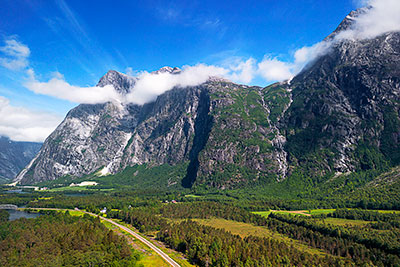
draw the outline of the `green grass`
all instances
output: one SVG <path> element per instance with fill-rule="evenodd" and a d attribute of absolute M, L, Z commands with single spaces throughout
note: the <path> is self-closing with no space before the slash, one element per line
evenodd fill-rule
<path fill-rule="evenodd" d="M 272 210 L 268 211 L 262 211 L 252 212 L 252 213 L 260 215 L 267 218 L 268 217 L 270 213 L 285 214 L 291 215 L 295 215 L 308 216 L 306 215 L 310 213 L 306 210 L 292 211 L 280 210 Z"/>
<path fill-rule="evenodd" d="M 333 212 L 337 209 L 313 209 L 310 214 L 313 215 L 328 214 Z"/>
<path fill-rule="evenodd" d="M 393 213 L 400 214 L 400 211 L 398 210 L 373 210 L 371 211 L 376 211 L 380 213 Z"/>
<path fill-rule="evenodd" d="M 328 218 L 324 219 L 325 224 L 326 223 L 339 226 L 363 226 L 370 223 L 373 223 L 373 221 L 354 220 L 349 219 L 337 218 Z"/>
<path fill-rule="evenodd" d="M 258 211 L 256 212 L 251 212 L 253 213 L 267 218 L 272 211 Z"/>
<path fill-rule="evenodd" d="M 310 210 L 303 210 L 303 213 L 309 214 L 313 216 L 317 215 L 333 213 L 336 209 L 314 209 Z M 264 217 L 268 217 L 268 215 L 272 212 L 282 214 L 297 214 L 295 213 L 300 211 L 287 211 L 283 210 L 277 211 L 273 211 L 269 210 L 271 211 L 260 211 L 252 212 L 252 213 L 260 215 Z M 376 211 L 382 213 L 393 213 L 400 214 L 400 211 L 398 210 L 367 210 L 370 211 Z M 299 215 L 304 215 L 300 213 L 299 213 Z M 351 220 L 349 221 L 353 221 L 355 220 Z"/>
<path fill-rule="evenodd" d="M 72 216 L 82 216 L 86 213 L 80 212 L 82 211 L 77 211 L 73 210 L 71 211 L 70 209 L 69 214 Z"/>
<path fill-rule="evenodd" d="M 202 196 L 192 194 L 188 194 L 186 195 L 185 196 L 185 197 L 192 198 L 201 198 Z"/>
<path fill-rule="evenodd" d="M 110 188 L 108 189 L 103 189 L 97 188 L 93 186 L 66 186 L 64 187 L 58 187 L 47 190 L 45 191 L 48 192 L 53 192 L 68 191 L 72 191 L 76 192 L 83 191 L 108 191 L 115 190 Z"/>

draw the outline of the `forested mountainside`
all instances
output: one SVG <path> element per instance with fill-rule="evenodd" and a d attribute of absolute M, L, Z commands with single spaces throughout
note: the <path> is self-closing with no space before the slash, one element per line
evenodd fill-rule
<path fill-rule="evenodd" d="M 102 175 L 121 173 L 129 167 L 144 166 L 147 171 L 163 166 L 184 171 L 179 175 L 165 177 L 167 185 L 202 186 L 224 189 L 279 182 L 305 176 L 310 177 L 314 184 L 354 172 L 373 170 L 383 171 L 400 163 L 400 123 L 399 119 L 400 87 L 400 32 L 389 32 L 375 38 L 360 40 L 343 40 L 334 44 L 326 53 L 312 62 L 300 73 L 290 81 L 274 84 L 265 88 L 237 84 L 213 77 L 199 86 L 172 89 L 159 96 L 154 102 L 142 105 L 109 103 L 93 105 L 80 105 L 69 112 L 65 119 L 47 139 L 37 157 L 17 178 L 20 183 L 27 184 L 56 179 L 65 176 L 79 177 L 95 173 Z M 133 87 L 137 79 L 114 71 L 110 71 L 99 81 L 99 87 L 111 84 L 121 93 L 126 95 Z M 351 26 L 350 17 L 358 15 L 352 12 L 328 39 Z M 179 69 L 166 67 L 158 72 L 179 73 Z M 134 172 L 131 178 L 140 179 L 141 172 Z"/>
<path fill-rule="evenodd" d="M 10 181 L 14 179 L 17 175 L 35 156 L 39 151 L 41 147 L 42 143 L 26 142 L 17 142 L 13 141 L 6 137 L 0 136 L 0 182 L 4 181 Z"/>

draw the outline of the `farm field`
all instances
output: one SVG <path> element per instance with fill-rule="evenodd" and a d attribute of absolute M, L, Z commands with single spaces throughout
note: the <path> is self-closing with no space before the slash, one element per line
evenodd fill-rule
<path fill-rule="evenodd" d="M 324 221 L 325 223 L 334 225 L 343 226 L 352 226 L 350 227 L 357 226 L 363 226 L 370 223 L 373 223 L 374 221 L 353 220 L 350 219 L 336 218 L 328 218 L 324 219 Z"/>
<path fill-rule="evenodd" d="M 260 215 L 264 217 L 269 217 L 267 216 L 271 213 L 285 214 L 300 215 L 307 216 L 311 215 L 312 216 L 324 214 L 328 214 L 333 212 L 337 209 L 314 209 L 312 210 L 302 210 L 294 211 L 278 210 L 258 211 L 252 212 L 252 213 Z M 396 210 L 365 210 L 368 211 L 375 211 L 380 213 L 384 213 L 388 214 L 389 213 L 393 213 L 400 214 L 400 211 Z"/>

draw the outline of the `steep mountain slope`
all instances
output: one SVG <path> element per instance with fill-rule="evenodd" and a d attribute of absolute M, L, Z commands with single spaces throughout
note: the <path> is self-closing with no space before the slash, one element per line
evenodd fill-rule
<path fill-rule="evenodd" d="M 34 158 L 39 151 L 41 147 L 42 143 L 26 142 L 19 142 L 11 141 L 9 138 L 0 136 L 0 180 L 6 181 L 6 179 L 10 181 L 15 178 L 20 171 Z"/>
<path fill-rule="evenodd" d="M 287 149 L 291 156 L 301 164 L 313 158 L 314 169 L 319 166 L 319 175 L 331 171 L 344 172 L 377 168 L 389 163 L 394 165 L 400 163 L 400 123 L 399 119 L 400 67 L 397 63 L 400 59 L 400 33 L 387 33 L 376 38 L 359 41 L 344 41 L 334 46 L 331 52 L 320 58 L 311 66 L 295 77 L 291 83 L 293 102 L 285 117 L 285 124 L 288 142 Z"/>
<path fill-rule="evenodd" d="M 191 186 L 199 173 L 205 180 L 210 174 L 210 167 L 222 170 L 229 165 L 234 165 L 231 174 L 242 175 L 239 167 L 257 175 L 266 176 L 272 174 L 272 169 L 265 166 L 279 166 L 273 161 L 266 164 L 265 156 L 271 158 L 272 142 L 265 135 L 272 131 L 267 118 L 269 110 L 262 105 L 265 93 L 263 88 L 237 85 L 226 81 L 214 78 L 199 86 L 187 88 L 175 88 L 159 96 L 156 101 L 140 106 L 134 104 L 124 105 L 113 103 L 94 105 L 80 105 L 68 113 L 65 119 L 47 139 L 37 158 L 17 179 L 22 183 L 29 183 L 53 179 L 67 175 L 80 176 L 96 172 L 100 175 L 119 172 L 130 166 L 146 164 L 149 168 L 160 165 L 170 165 L 187 164 L 187 174 L 181 183 L 185 186 Z M 238 138 L 245 138 L 244 140 L 232 138 L 216 147 L 210 141 L 224 136 L 221 132 L 224 128 L 228 129 L 237 128 Z M 129 89 L 119 85 L 128 83 L 122 80 L 127 76 L 114 77 L 117 72 L 112 71 L 110 82 L 118 83 L 115 88 Z M 246 110 L 235 118 L 226 114 L 233 104 Z M 212 163 L 212 158 L 205 160 L 204 153 L 212 153 L 221 157 L 216 163 Z M 227 175 L 219 184 L 230 183 L 230 179 Z M 230 150 L 212 151 L 222 145 Z M 248 177 L 244 177 L 240 182 L 247 182 Z M 245 103 L 240 99 L 246 97 Z M 167 71 L 177 71 L 171 68 Z M 166 71 L 164 67 L 161 71 Z M 226 133 L 231 136 L 231 132 Z M 204 149 L 208 145 L 209 149 Z"/>
<path fill-rule="evenodd" d="M 55 179 L 67 175 L 78 177 L 93 173 L 104 175 L 118 173 L 132 166 L 146 166 L 146 179 L 157 165 L 178 170 L 187 169 L 180 178 L 165 184 L 181 183 L 185 187 L 198 186 L 215 187 L 223 189 L 249 185 L 263 185 L 303 177 L 311 178 L 311 185 L 317 186 L 349 172 L 375 170 L 385 170 L 389 166 L 400 164 L 400 126 L 399 111 L 400 97 L 400 32 L 390 32 L 372 39 L 358 40 L 345 40 L 334 43 L 330 49 L 307 67 L 289 82 L 274 84 L 265 88 L 240 85 L 222 79 L 212 78 L 198 86 L 172 89 L 159 96 L 154 102 L 143 105 L 112 103 L 93 105 L 80 105 L 71 111 L 57 129 L 47 139 L 37 158 L 17 178 L 22 184 Z M 138 79 L 111 70 L 99 81 L 99 86 L 111 85 L 124 95 L 130 92 Z M 359 10 L 350 14 L 326 40 L 331 40 L 335 35 L 351 26 L 354 17 L 365 11 Z M 154 73 L 168 72 L 174 74 L 180 73 L 180 69 L 165 67 Z M 141 179 L 141 172 L 138 168 L 131 176 L 133 180 Z"/>

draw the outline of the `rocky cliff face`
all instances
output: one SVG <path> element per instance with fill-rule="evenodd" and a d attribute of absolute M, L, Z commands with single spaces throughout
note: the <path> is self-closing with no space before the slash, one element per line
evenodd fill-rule
<path fill-rule="evenodd" d="M 400 57 L 400 32 L 384 34 L 376 38 L 359 41 L 344 41 L 334 46 L 331 52 L 320 58 L 311 66 L 295 77 L 291 83 L 293 102 L 285 117 L 286 129 L 288 141 L 287 149 L 296 160 L 304 161 L 312 155 L 320 154 L 323 160 L 319 160 L 321 174 L 331 171 L 344 172 L 377 167 L 380 163 L 378 158 L 372 159 L 373 154 L 378 154 L 393 164 L 400 164 L 399 143 L 400 126 L 399 122 L 400 68 L 398 64 Z"/>
<path fill-rule="evenodd" d="M 342 41 L 334 44 L 329 51 L 307 67 L 290 82 L 279 83 L 263 88 L 235 84 L 228 81 L 214 78 L 198 86 L 172 89 L 159 96 L 155 101 L 141 106 L 132 104 L 109 103 L 98 105 L 80 105 L 71 111 L 60 125 L 46 140 L 38 156 L 17 178 L 22 184 L 54 179 L 65 175 L 80 176 L 97 172 L 98 175 L 114 174 L 130 166 L 146 164 L 147 168 L 162 165 L 188 164 L 185 177 L 182 181 L 183 186 L 203 185 L 221 188 L 230 188 L 244 185 L 283 181 L 297 169 L 310 176 L 319 177 L 330 174 L 377 168 L 385 164 L 400 165 L 400 128 L 399 111 L 400 97 L 400 33 L 392 32 L 370 39 L 359 41 Z M 99 87 L 111 84 L 122 94 L 129 93 L 138 79 L 110 70 L 99 82 Z M 364 11 L 360 10 L 350 14 L 328 39 L 351 25 L 354 16 Z M 165 67 L 156 72 L 180 73 L 180 69 Z"/>
<path fill-rule="evenodd" d="M 228 176 L 218 181 L 219 186 L 244 182 L 248 177 L 240 177 L 242 168 L 263 177 L 271 172 L 270 166 L 280 168 L 273 162 L 267 162 L 265 156 L 272 160 L 273 138 L 264 136 L 274 131 L 268 121 L 269 109 L 263 103 L 266 92 L 264 88 L 242 86 L 218 79 L 212 79 L 202 85 L 188 88 L 175 88 L 159 96 L 156 101 L 142 106 L 131 104 L 110 103 L 94 105 L 80 105 L 69 112 L 65 119 L 47 139 L 37 158 L 16 179 L 21 183 L 29 183 L 53 179 L 68 175 L 77 177 L 97 172 L 100 176 L 119 172 L 130 166 L 146 164 L 150 167 L 164 164 L 173 165 L 186 162 L 189 166 L 186 177 L 181 183 L 185 186 L 192 186 L 198 175 L 204 179 L 233 164 L 232 174 L 239 175 L 232 182 Z M 101 78 L 101 85 L 118 83 L 115 87 L 125 92 L 130 90 L 122 85 L 132 86 L 124 80 L 125 75 L 116 78 L 117 73 L 113 71 L 105 74 L 112 79 Z M 222 138 L 230 138 L 221 143 L 216 143 Z M 176 72 L 178 70 L 170 68 L 166 71 Z M 232 130 L 238 135 L 232 138 Z M 105 79 L 111 83 L 104 83 Z M 242 101 L 243 96 L 246 100 Z"/>
<path fill-rule="evenodd" d="M 12 141 L 5 137 L 0 137 L 0 181 L 2 177 L 4 181 L 5 179 L 10 181 L 15 178 L 20 171 L 34 158 L 39 151 L 42 145 L 41 143 L 25 142 L 18 142 Z"/>

